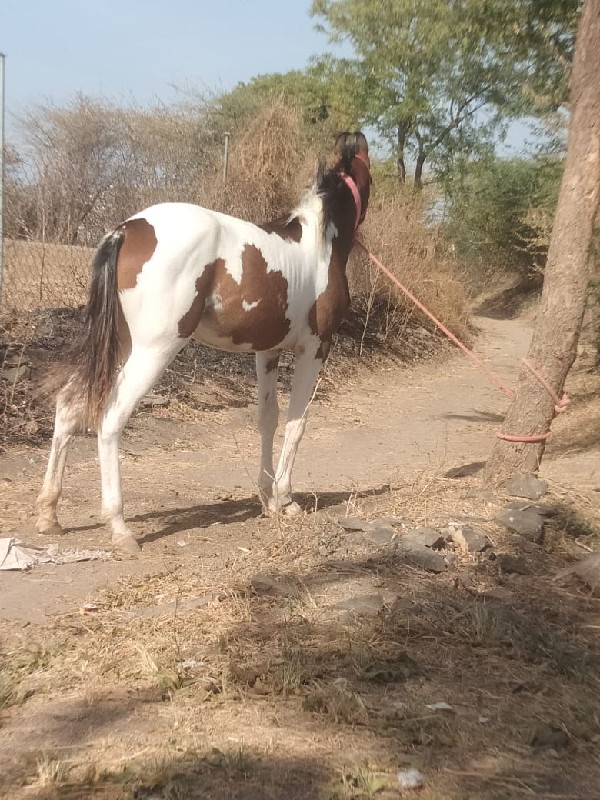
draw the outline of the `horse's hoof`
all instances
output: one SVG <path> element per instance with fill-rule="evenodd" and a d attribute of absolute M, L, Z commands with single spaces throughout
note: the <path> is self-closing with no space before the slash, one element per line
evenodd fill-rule
<path fill-rule="evenodd" d="M 64 530 L 58 522 L 50 523 L 51 524 L 37 522 L 36 525 L 37 530 L 40 535 L 49 536 L 61 536 L 65 534 Z"/>
<path fill-rule="evenodd" d="M 132 557 L 137 557 L 142 553 L 141 548 L 134 537 L 130 534 L 122 534 L 120 535 L 113 535 L 112 540 L 113 546 L 121 552 Z"/>

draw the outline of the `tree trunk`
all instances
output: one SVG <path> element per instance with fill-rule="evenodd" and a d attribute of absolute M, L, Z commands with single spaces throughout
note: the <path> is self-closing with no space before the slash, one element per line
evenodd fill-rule
<path fill-rule="evenodd" d="M 406 140 L 409 127 L 407 123 L 402 123 L 398 125 L 397 134 L 397 155 L 396 159 L 397 165 L 397 172 L 400 183 L 404 184 L 406 181 L 406 166 L 404 157 L 405 151 Z"/>
<path fill-rule="evenodd" d="M 423 169 L 427 154 L 425 148 L 424 141 L 418 130 L 415 130 L 415 134 L 418 144 L 418 149 L 414 177 L 414 187 L 419 190 L 422 188 L 423 176 Z"/>
<path fill-rule="evenodd" d="M 420 151 L 417 156 L 415 168 L 414 179 L 414 184 L 415 188 L 420 189 L 422 188 L 423 180 L 423 169 L 426 158 L 425 153 Z"/>
<path fill-rule="evenodd" d="M 574 361 L 586 305 L 588 286 L 591 275 L 590 252 L 600 192 L 600 0 L 586 0 L 579 23 L 571 83 L 571 114 L 566 161 L 547 259 L 542 294 L 528 360 L 544 376 L 557 395 L 561 396 L 568 372 Z M 503 425 L 503 433 L 515 435 L 538 435 L 548 432 L 555 413 L 555 402 L 524 366 L 520 373 L 515 397 L 509 409 Z M 545 450 L 545 441 L 534 443 L 514 443 L 499 439 L 495 445 L 485 471 L 486 479 L 498 482 L 517 472 L 536 472 Z"/>

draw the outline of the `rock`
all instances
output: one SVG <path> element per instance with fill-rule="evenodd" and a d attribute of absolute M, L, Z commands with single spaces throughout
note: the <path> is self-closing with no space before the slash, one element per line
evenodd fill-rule
<path fill-rule="evenodd" d="M 451 469 L 444 473 L 444 477 L 456 479 L 470 476 L 477 473 L 485 466 L 486 462 L 482 461 L 476 461 L 478 462 L 473 462 Z"/>
<path fill-rule="evenodd" d="M 579 561 L 574 565 L 567 568 L 558 573 L 557 578 L 561 578 L 570 574 L 575 574 L 594 591 L 600 586 L 600 552 L 593 553 Z"/>
<path fill-rule="evenodd" d="M 281 596 L 287 596 L 295 593 L 295 587 L 289 582 L 281 578 L 261 573 L 253 575 L 250 579 L 250 583 L 255 592 L 262 595 Z"/>
<path fill-rule="evenodd" d="M 465 526 L 458 528 L 451 528 L 451 536 L 456 545 L 465 553 L 479 553 L 491 547 L 491 543 L 487 537 L 469 526 Z"/>
<path fill-rule="evenodd" d="M 393 527 L 380 525 L 366 530 L 367 537 L 377 544 L 380 545 L 384 545 L 389 544 L 396 540 L 397 534 Z"/>
<path fill-rule="evenodd" d="M 2 377 L 10 382 L 15 382 L 18 380 L 26 378 L 29 376 L 31 369 L 27 364 L 21 364 L 21 365 L 2 370 Z"/>
<path fill-rule="evenodd" d="M 528 507 L 526 508 L 508 508 L 501 511 L 496 520 L 510 530 L 532 539 L 537 543 L 542 543 L 544 534 L 544 519 L 534 508 Z"/>
<path fill-rule="evenodd" d="M 398 538 L 398 543 L 399 547 L 406 550 L 419 549 L 423 547 L 437 549 L 444 547 L 445 541 L 444 537 L 438 530 L 428 527 L 422 527 L 408 531 Z"/>
<path fill-rule="evenodd" d="M 554 727 L 549 725 L 540 725 L 534 732 L 531 739 L 531 746 L 538 748 L 545 748 L 562 749 L 569 745 L 570 741 L 570 737 L 563 729 Z"/>
<path fill-rule="evenodd" d="M 378 594 L 369 594 L 371 595 L 354 596 L 331 606 L 332 609 L 359 614 L 366 614 L 377 615 L 384 607 L 384 601 L 382 596 Z"/>
<path fill-rule="evenodd" d="M 496 564 L 498 565 L 499 571 L 509 574 L 518 574 L 523 575 L 528 574 L 529 570 L 525 561 L 520 557 L 508 554 L 499 554 L 496 559 Z"/>
<path fill-rule="evenodd" d="M 169 398 L 164 396 L 151 393 L 143 397 L 140 404 L 145 407 L 154 407 L 167 406 L 169 403 Z"/>
<path fill-rule="evenodd" d="M 350 531 L 366 531 L 371 529 L 372 524 L 363 519 L 355 517 L 339 517 L 337 521 L 340 526 L 345 530 Z"/>
<path fill-rule="evenodd" d="M 531 502 L 527 502 L 526 500 L 520 500 L 516 499 L 509 502 L 506 507 L 509 509 L 526 510 L 530 510 L 544 517 L 553 517 L 557 512 L 556 508 L 547 504 Z"/>
<path fill-rule="evenodd" d="M 434 552 L 428 548 L 424 547 L 421 549 L 412 549 L 408 552 L 408 556 L 411 562 L 421 567 L 427 571 L 437 574 L 444 572 L 447 567 L 446 561 L 442 555 Z"/>
<path fill-rule="evenodd" d="M 530 474 L 516 474 L 505 482 L 504 486 L 508 493 L 513 496 L 524 497 L 534 500 L 536 500 L 548 491 L 548 486 L 547 482 L 538 478 L 534 475 Z"/>
<path fill-rule="evenodd" d="M 402 519 L 398 517 L 392 516 L 387 516 L 376 519 L 372 523 L 372 527 L 385 526 L 400 527 L 404 527 L 404 523 Z"/>

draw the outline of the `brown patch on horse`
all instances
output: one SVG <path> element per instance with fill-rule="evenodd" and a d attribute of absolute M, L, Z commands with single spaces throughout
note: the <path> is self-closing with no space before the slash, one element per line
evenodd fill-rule
<path fill-rule="evenodd" d="M 225 261 L 219 258 L 207 265 L 200 276 L 196 280 L 195 284 L 196 294 L 189 309 L 179 321 L 178 326 L 178 336 L 181 338 L 188 338 L 193 335 L 203 315 L 205 308 L 207 296 L 211 290 L 214 277 L 217 270 L 221 270 L 225 268 Z"/>
<path fill-rule="evenodd" d="M 274 349 L 282 342 L 290 329 L 290 322 L 286 316 L 288 298 L 287 294 L 288 282 L 280 271 L 268 271 L 268 265 L 260 250 L 253 245 L 246 245 L 242 253 L 242 278 L 239 284 L 227 270 L 225 261 L 220 258 L 206 267 L 196 282 L 196 295 L 189 309 L 179 323 L 179 336 L 186 338 L 192 335 L 200 324 L 222 339 L 229 339 L 235 345 L 248 345 L 249 349 L 259 351 Z"/>
<path fill-rule="evenodd" d="M 319 296 L 311 308 L 308 315 L 308 321 L 311 332 L 323 340 L 329 339 L 337 330 L 350 304 L 350 299 L 347 280 L 343 266 L 337 265 L 336 253 L 332 253 L 328 274 L 327 288 Z"/>
<path fill-rule="evenodd" d="M 326 339 L 321 341 L 318 349 L 315 355 L 315 359 L 319 359 L 324 363 L 328 357 L 330 351 L 331 345 L 331 339 Z"/>
<path fill-rule="evenodd" d="M 285 219 L 281 219 L 266 223 L 260 226 L 266 233 L 273 233 L 279 236 L 286 241 L 300 242 L 302 238 L 302 226 L 298 217 L 295 217 L 290 220 Z"/>
<path fill-rule="evenodd" d="M 286 315 L 288 300 L 288 283 L 281 271 L 270 271 L 260 249 L 253 245 L 246 245 L 242 253 L 242 278 L 239 284 L 227 271 L 224 264 L 216 269 L 212 289 L 213 296 L 218 299 L 218 303 L 209 304 L 205 312 L 203 322 L 221 337 L 230 339 L 236 345 L 248 344 L 253 351 L 272 350 L 281 343 L 291 328 Z"/>
<path fill-rule="evenodd" d="M 279 362 L 279 356 L 275 356 L 267 361 L 265 369 L 266 373 L 269 373 L 277 369 Z"/>
<path fill-rule="evenodd" d="M 145 218 L 137 218 L 123 223 L 119 229 L 123 237 L 123 242 L 120 249 L 117 270 L 117 285 L 118 291 L 134 288 L 137 283 L 138 276 L 146 262 L 150 260 L 157 246 L 157 241 L 154 228 Z"/>

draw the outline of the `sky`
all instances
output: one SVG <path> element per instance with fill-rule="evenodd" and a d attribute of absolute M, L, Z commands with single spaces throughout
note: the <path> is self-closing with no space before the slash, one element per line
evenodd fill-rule
<path fill-rule="evenodd" d="M 0 0 L 0 51 L 6 54 L 6 112 L 9 131 L 13 117 L 28 105 L 48 99 L 60 104 L 78 92 L 125 102 L 133 99 L 141 105 L 158 99 L 169 103 L 187 86 L 212 91 L 224 91 L 259 74 L 305 68 L 311 56 L 328 49 L 327 37 L 314 31 L 315 21 L 309 16 L 310 0 L 138 0 Z"/>
<path fill-rule="evenodd" d="M 256 75 L 305 68 L 311 56 L 331 50 L 326 35 L 315 31 L 315 20 L 309 16 L 310 0 L 119 0 L 0 0 L 0 52 L 5 53 L 5 101 L 7 140 L 17 139 L 15 119 L 24 109 L 38 102 L 65 103 L 78 92 L 119 102 L 145 104 L 158 100 L 167 103 L 183 97 L 188 88 L 210 93 L 226 91 Z M 518 150 L 527 136 L 526 127 L 518 123 L 512 128 L 503 151 Z"/>

